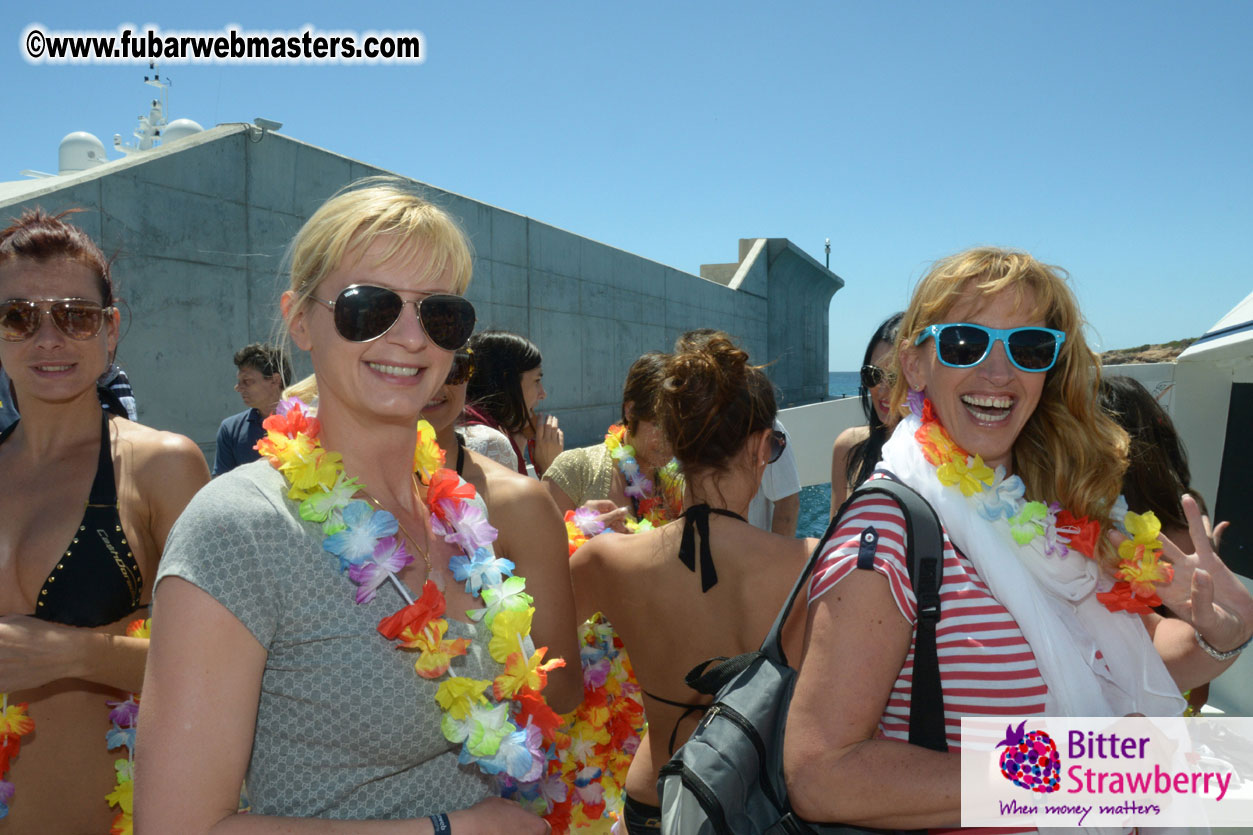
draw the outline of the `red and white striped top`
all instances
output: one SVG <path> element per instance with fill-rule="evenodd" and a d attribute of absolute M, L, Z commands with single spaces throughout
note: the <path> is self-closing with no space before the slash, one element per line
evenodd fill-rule
<path fill-rule="evenodd" d="M 951 749 L 960 748 L 960 718 L 964 716 L 1031 716 L 1044 714 L 1047 686 L 1041 677 L 1032 651 L 1016 622 L 1002 605 L 995 600 L 969 560 L 955 549 L 944 531 L 943 573 L 941 587 L 941 614 L 936 633 L 937 649 L 945 706 L 946 736 Z M 916 601 L 908 573 L 903 512 L 890 497 L 871 495 L 859 499 L 848 508 L 835 535 L 828 542 L 811 578 L 810 601 L 815 600 L 856 568 L 860 537 L 865 528 L 873 526 L 879 535 L 873 568 L 888 579 L 895 603 L 911 625 L 916 623 Z M 880 727 L 885 736 L 907 741 L 914 652 L 913 643 L 893 687 Z"/>
<path fill-rule="evenodd" d="M 943 572 L 940 592 L 941 614 L 935 636 L 944 699 L 946 737 L 951 751 L 960 749 L 961 716 L 1021 716 L 1044 715 L 1047 686 L 1041 677 L 1033 653 L 1013 617 L 993 597 L 967 558 L 956 550 L 944 530 Z M 916 624 L 917 605 L 908 572 L 903 511 L 890 497 L 872 495 L 859 498 L 847 510 L 836 532 L 828 542 L 811 578 L 809 600 L 814 601 L 856 568 L 861 534 L 873 525 L 879 537 L 872 567 L 888 579 L 894 601 L 911 626 Z M 908 741 L 910 698 L 914 657 L 913 642 L 893 687 L 879 729 L 888 738 Z M 978 829 L 987 834 L 1036 831 L 1030 828 Z M 931 830 L 935 833 L 959 830 Z"/>

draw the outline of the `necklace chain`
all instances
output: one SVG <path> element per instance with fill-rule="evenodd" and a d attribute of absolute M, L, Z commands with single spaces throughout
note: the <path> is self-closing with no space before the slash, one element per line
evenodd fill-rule
<path fill-rule="evenodd" d="M 405 528 L 398 515 L 393 514 L 400 530 L 411 544 L 422 554 L 427 571 L 427 576 L 430 577 L 433 571 L 428 549 Z M 412 474 L 411 478 L 413 483 L 414 497 L 419 508 L 426 506 L 422 500 L 416 474 Z M 386 510 L 381 502 L 363 487 L 359 490 L 378 510 Z M 428 543 L 430 538 L 425 538 Z"/>

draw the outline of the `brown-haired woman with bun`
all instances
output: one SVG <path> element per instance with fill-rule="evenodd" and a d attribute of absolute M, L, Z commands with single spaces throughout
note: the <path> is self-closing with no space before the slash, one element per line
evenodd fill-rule
<path fill-rule="evenodd" d="M 0 232 L 0 363 L 10 377 L 22 418 L 0 435 L 0 477 L 3 481 L 0 521 L 0 693 L 6 694 L 0 711 L 27 709 L 35 727 L 19 730 L 20 753 L 14 756 L 11 738 L 0 753 L 0 832 L 107 832 L 117 812 L 105 801 L 118 780 L 114 762 L 128 757 L 106 742 L 111 701 L 120 702 L 141 687 L 149 641 L 125 635 L 128 622 L 145 617 L 159 560 L 174 520 L 209 476 L 204 457 L 189 438 L 147 427 L 102 409 L 96 388 L 117 346 L 119 318 L 108 259 L 83 231 L 58 217 L 34 208 Z"/>
<path fill-rule="evenodd" d="M 593 538 L 571 557 L 579 617 L 602 611 L 613 624 L 629 652 L 644 695 L 650 730 L 628 771 L 625 822 L 630 833 L 658 831 L 659 814 L 656 784 L 659 768 L 694 729 L 708 699 L 685 687 L 684 676 L 692 667 L 715 656 L 732 656 L 758 648 L 815 541 L 786 538 L 754 528 L 742 518 L 760 484 L 763 468 L 782 451 L 772 425 L 777 410 L 771 382 L 725 334 L 717 334 L 698 347 L 681 350 L 667 359 L 657 409 L 660 425 L 684 471 L 690 503 L 680 519 L 659 529 L 630 536 L 607 534 Z M 801 614 L 784 633 L 789 652 L 799 652 Z"/>

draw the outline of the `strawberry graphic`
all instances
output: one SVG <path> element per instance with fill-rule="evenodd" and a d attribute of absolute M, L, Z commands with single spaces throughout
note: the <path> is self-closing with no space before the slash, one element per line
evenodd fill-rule
<path fill-rule="evenodd" d="M 1025 720 L 1016 728 L 1007 726 L 1005 739 L 997 747 L 1006 746 L 1000 757 L 1001 770 L 1006 779 L 1023 788 L 1038 793 L 1050 793 L 1059 790 L 1060 760 L 1056 744 L 1046 732 L 1034 730 L 1024 734 Z"/>

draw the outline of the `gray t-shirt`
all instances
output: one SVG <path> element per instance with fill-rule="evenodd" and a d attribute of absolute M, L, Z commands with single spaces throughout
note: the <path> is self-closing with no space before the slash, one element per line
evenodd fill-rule
<path fill-rule="evenodd" d="M 497 792 L 494 781 L 473 765 L 457 765 L 457 745 L 448 742 L 439 730 L 442 713 L 433 697 L 440 681 L 421 680 L 414 672 L 415 653 L 399 649 L 375 631 L 379 621 L 404 605 L 395 589 L 386 583 L 371 603 L 355 605 L 355 585 L 338 570 L 338 559 L 322 549 L 321 525 L 300 520 L 296 502 L 287 498 L 285 478 L 263 458 L 215 479 L 196 495 L 169 535 L 157 580 L 176 575 L 206 591 L 238 618 L 268 651 L 246 784 L 254 814 L 345 819 L 389 819 L 418 817 L 465 808 Z M 491 679 L 499 672 L 477 627 L 449 618 L 449 637 L 474 637 L 468 654 L 453 661 L 453 671 L 477 679 Z"/>

